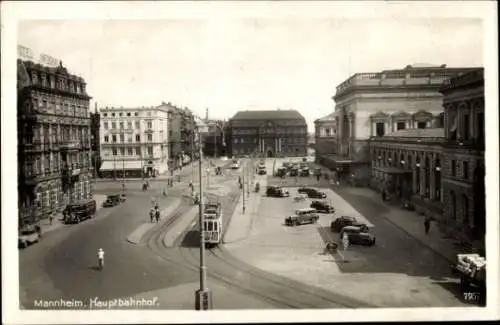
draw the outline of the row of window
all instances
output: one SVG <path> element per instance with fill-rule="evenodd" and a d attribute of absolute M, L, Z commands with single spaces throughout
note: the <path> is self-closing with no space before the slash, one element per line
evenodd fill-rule
<path fill-rule="evenodd" d="M 55 75 L 49 74 L 43 73 L 45 72 L 40 73 L 40 79 L 37 71 L 32 71 L 31 80 L 33 84 L 40 84 L 45 87 L 55 88 L 79 94 L 83 93 L 85 90 L 85 84 L 74 81 L 68 80 L 64 78 L 58 78 L 57 82 L 56 84 L 56 79 Z"/>
<path fill-rule="evenodd" d="M 287 139 L 282 139 L 281 145 L 291 144 L 303 144 L 307 142 L 307 139 L 303 138 L 285 138 Z M 246 138 L 234 138 L 233 141 L 233 143 L 238 144 L 238 143 L 242 144 L 245 143 L 245 139 Z M 257 138 L 253 138 L 252 141 L 247 141 L 246 143 L 257 143 L 258 141 L 258 139 Z"/>
<path fill-rule="evenodd" d="M 89 116 L 87 102 L 83 101 L 77 101 L 77 104 L 74 104 L 67 101 L 61 100 L 60 102 L 55 100 L 51 101 L 33 98 L 33 107 L 38 111 L 44 113 L 77 117 L 88 118 Z"/>
<path fill-rule="evenodd" d="M 33 143 L 41 142 L 42 140 L 47 141 L 51 141 L 54 143 L 58 142 L 69 141 L 86 140 L 89 134 L 88 127 L 70 126 L 62 126 L 43 124 L 37 124 L 32 128 L 33 134 Z"/>
<path fill-rule="evenodd" d="M 121 117 L 130 117 L 134 116 L 136 117 L 144 115 L 138 112 L 114 112 L 109 113 L 107 112 L 103 112 L 103 117 L 109 117 L 107 116 L 114 117 L 118 116 Z M 149 117 L 156 116 L 156 112 L 147 111 L 145 115 L 145 116 Z"/>
<path fill-rule="evenodd" d="M 57 189 L 48 190 L 36 193 L 36 208 L 49 208 L 53 209 L 60 205 L 60 201 L 64 199 L 64 193 L 61 188 L 55 188 Z M 89 197 L 87 195 L 90 191 L 90 184 L 87 182 L 80 182 L 75 184 L 75 188 L 72 192 L 73 196 L 72 200 L 78 200 Z"/>
<path fill-rule="evenodd" d="M 64 162 L 60 153 L 51 152 L 40 155 L 27 156 L 25 162 L 25 169 L 27 175 L 39 175 L 45 172 L 50 171 L 60 171 L 62 168 L 67 167 L 72 169 L 83 168 L 90 166 L 90 158 L 88 154 L 83 152 L 68 154 L 66 155 L 66 159 Z"/>
<path fill-rule="evenodd" d="M 451 172 L 451 176 L 454 177 L 460 177 L 465 180 L 469 180 L 469 165 L 468 161 L 462 161 L 460 165 L 460 162 L 455 160 L 451 160 L 450 162 Z M 458 175 L 457 171 L 457 167 L 461 167 L 461 175 Z"/>
<path fill-rule="evenodd" d="M 112 148 L 111 151 L 107 150 L 103 150 L 103 155 L 108 157 L 111 153 L 112 156 L 117 156 L 119 151 L 121 156 L 141 156 L 142 154 L 141 147 L 132 147 L 128 148 Z M 153 147 L 149 146 L 147 148 L 146 146 L 146 151 L 147 155 L 153 155 Z"/>
<path fill-rule="evenodd" d="M 152 142 L 153 140 L 153 134 L 145 134 L 146 136 L 146 141 L 148 142 Z M 127 143 L 132 143 L 134 138 L 132 134 L 127 134 Z M 111 142 L 113 143 L 117 143 L 118 138 L 116 134 L 112 134 L 114 135 L 111 135 Z M 120 134 L 118 135 L 119 137 L 120 143 L 125 143 L 125 134 Z M 110 136 L 105 134 L 104 139 L 104 143 L 109 143 L 110 141 Z M 141 137 L 139 134 L 135 134 L 135 142 L 141 142 Z"/>
<path fill-rule="evenodd" d="M 234 154 L 250 154 L 253 152 L 257 152 L 259 151 L 258 148 L 243 148 L 239 149 L 235 148 L 232 150 Z M 300 149 L 298 148 L 284 147 L 286 148 L 281 148 L 283 149 L 278 152 L 286 153 L 290 153 L 294 152 L 296 153 L 300 151 Z"/>
<path fill-rule="evenodd" d="M 126 125 L 125 124 L 125 122 L 119 122 L 119 129 L 125 129 L 125 125 L 126 127 L 127 125 L 126 129 L 132 129 L 132 121 L 128 121 Z M 146 121 L 146 127 L 147 129 L 151 129 L 153 128 L 153 124 L 152 121 L 148 121 L 147 123 Z M 140 121 L 134 121 L 135 130 L 140 128 Z M 104 121 L 103 124 L 104 129 L 107 130 L 109 129 L 109 125 L 107 121 Z M 116 122 L 111 122 L 111 129 L 115 129 L 118 127 L 117 126 Z"/>
<path fill-rule="evenodd" d="M 386 135 L 386 123 L 384 122 L 376 122 L 376 130 L 375 135 L 380 137 Z M 406 128 L 406 122 L 402 121 L 403 122 L 397 122 L 396 125 L 396 130 L 405 130 Z M 417 122 L 416 128 L 419 129 L 425 129 L 427 125 L 427 122 Z"/>
<path fill-rule="evenodd" d="M 254 134 L 263 133 L 272 134 L 276 133 L 285 134 L 298 134 L 305 133 L 307 132 L 307 128 L 302 127 L 298 127 L 292 128 L 293 127 L 285 128 L 281 128 L 277 127 L 279 128 L 269 128 L 251 129 L 247 129 L 233 128 L 232 130 L 232 134 L 240 135 L 249 134 Z"/>
<path fill-rule="evenodd" d="M 475 119 L 473 124 L 471 124 L 471 115 L 469 111 L 465 111 L 457 112 L 453 110 L 449 110 L 448 138 L 451 140 L 458 140 L 459 137 L 463 140 L 468 140 L 472 138 L 476 138 L 483 140 L 485 135 L 484 120 L 484 112 L 479 112 L 475 113 Z M 475 137 L 474 135 L 475 132 L 478 135 Z"/>

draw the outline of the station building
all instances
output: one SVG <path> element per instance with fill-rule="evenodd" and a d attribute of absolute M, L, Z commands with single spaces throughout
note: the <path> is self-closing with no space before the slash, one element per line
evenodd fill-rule
<path fill-rule="evenodd" d="M 304 117 L 297 110 L 268 110 L 264 111 L 239 111 L 229 121 L 227 130 L 230 141 L 227 143 L 229 152 L 233 156 L 239 156 L 256 154 L 256 155 L 268 157 L 286 157 L 307 156 L 308 141 L 307 124 Z"/>
<path fill-rule="evenodd" d="M 60 60 L 57 65 L 47 65 L 29 60 L 17 59 L 17 90 L 18 100 L 17 115 L 19 222 L 20 227 L 38 222 L 62 210 L 68 204 L 81 199 L 88 199 L 92 197 L 92 190 L 90 180 L 92 172 L 91 153 L 89 103 L 91 98 L 86 91 L 86 84 L 83 78 L 70 74 Z"/>
<path fill-rule="evenodd" d="M 472 70 L 472 68 L 449 68 L 444 65 L 439 66 L 417 65 L 410 65 L 402 69 L 389 70 L 373 73 L 356 73 L 338 86 L 334 95 L 335 107 L 334 117 L 337 121 L 337 148 L 335 156 L 325 159 L 325 165 L 331 169 L 339 170 L 341 178 L 355 178 L 361 183 L 369 184 L 371 169 L 371 159 L 369 151 L 369 142 L 371 137 L 375 136 L 380 137 L 389 135 L 400 130 L 436 128 L 443 127 L 443 97 L 439 90 L 444 81 L 454 76 Z"/>
<path fill-rule="evenodd" d="M 337 143 L 338 138 L 337 137 L 338 128 L 335 113 L 332 113 L 328 115 L 318 119 L 314 121 L 315 127 L 315 141 L 314 145 L 315 153 L 315 162 L 321 165 L 325 165 L 327 159 L 331 157 L 335 157 L 338 148 Z"/>

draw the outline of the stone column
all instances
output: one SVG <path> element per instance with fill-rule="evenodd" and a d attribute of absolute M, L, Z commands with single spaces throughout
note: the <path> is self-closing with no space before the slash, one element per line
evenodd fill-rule
<path fill-rule="evenodd" d="M 425 194 L 426 183 L 425 180 L 425 158 L 426 154 L 425 153 L 421 156 L 420 167 L 420 191 L 419 193 L 422 198 Z"/>
<path fill-rule="evenodd" d="M 412 169 L 412 189 L 413 189 L 412 193 L 417 193 L 417 169 L 420 168 L 416 166 L 416 163 L 418 155 L 416 151 L 413 156 L 414 156 L 414 165 L 409 167 L 413 168 Z"/>
<path fill-rule="evenodd" d="M 435 196 L 435 161 L 436 157 L 435 154 L 432 154 L 430 158 L 429 174 L 430 178 L 429 191 L 429 198 L 432 200 L 434 200 Z"/>

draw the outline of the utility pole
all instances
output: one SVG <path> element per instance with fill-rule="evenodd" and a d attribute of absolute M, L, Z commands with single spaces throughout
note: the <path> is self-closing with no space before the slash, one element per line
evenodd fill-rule
<path fill-rule="evenodd" d="M 126 194 L 125 193 L 125 160 L 123 156 L 122 158 L 122 195 Z"/>
<path fill-rule="evenodd" d="M 198 129 L 199 156 L 200 154 L 199 165 L 199 214 L 200 248 L 200 286 L 199 290 L 195 294 L 195 310 L 208 310 L 212 308 L 212 293 L 206 286 L 206 277 L 205 254 L 204 220 L 203 210 L 204 206 L 203 190 L 202 175 L 203 175 L 202 170 L 203 169 L 202 162 L 202 156 L 201 135 Z"/>
<path fill-rule="evenodd" d="M 246 209 L 245 204 L 245 164 L 243 164 L 242 167 L 242 194 L 243 212 L 244 214 Z"/>

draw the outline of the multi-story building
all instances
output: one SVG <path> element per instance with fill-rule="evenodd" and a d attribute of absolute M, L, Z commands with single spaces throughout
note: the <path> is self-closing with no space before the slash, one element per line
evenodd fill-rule
<path fill-rule="evenodd" d="M 336 154 L 337 146 L 337 120 L 334 113 L 333 113 L 321 118 L 314 121 L 315 127 L 315 162 L 324 166 L 325 162 L 325 158 Z"/>
<path fill-rule="evenodd" d="M 370 185 L 382 193 L 384 198 L 392 200 L 413 202 L 416 210 L 427 215 L 438 217 L 442 214 L 442 203 L 443 197 L 441 177 L 441 171 L 443 159 L 442 154 L 442 145 L 444 141 L 444 128 L 430 128 L 428 129 L 412 129 L 396 131 L 389 135 L 380 137 L 372 137 L 370 143 L 370 153 L 372 157 L 372 169 Z"/>
<path fill-rule="evenodd" d="M 481 68 L 468 73 L 451 79 L 445 83 L 440 91 L 444 96 L 445 136 L 446 140 L 443 151 L 443 183 L 444 207 L 443 222 L 448 232 L 474 245 L 484 248 L 485 220 L 485 163 L 484 159 L 485 141 L 484 95 L 484 82 L 483 69 Z"/>
<path fill-rule="evenodd" d="M 205 122 L 208 126 L 208 132 L 204 139 L 204 143 L 203 154 L 206 156 L 213 156 L 213 157 L 226 155 L 226 151 L 225 144 L 226 146 L 225 136 L 225 132 L 227 121 L 221 120 L 208 120 Z"/>
<path fill-rule="evenodd" d="M 228 127 L 228 136 L 230 140 L 228 144 L 228 151 L 234 156 L 257 154 L 269 157 L 306 156 L 308 139 L 307 124 L 303 116 L 296 110 L 272 110 L 267 111 L 239 111 L 230 119 Z"/>
<path fill-rule="evenodd" d="M 403 129 L 426 128 L 435 128 L 442 127 L 443 119 L 442 96 L 439 90 L 444 80 L 457 75 L 471 70 L 473 68 L 449 68 L 444 65 L 434 67 L 412 66 L 397 70 L 387 70 L 376 73 L 357 73 L 339 85 L 333 98 L 336 104 L 335 111 L 338 128 L 338 142 L 337 156 L 327 161 L 328 167 L 339 170 L 340 174 L 347 176 L 352 175 L 362 181 L 367 181 L 370 177 L 371 165 L 368 140 L 373 136 L 384 136 Z"/>
<path fill-rule="evenodd" d="M 93 176 L 96 177 L 99 175 L 102 161 L 101 162 L 100 141 L 100 115 L 97 109 L 97 102 L 96 104 L 96 109 L 94 113 L 90 113 L 91 127 L 90 125 L 91 139 L 91 151 L 92 149 L 91 161 L 93 169 Z"/>
<path fill-rule="evenodd" d="M 18 130 L 18 174 L 19 216 L 20 226 L 34 223 L 64 209 L 65 205 L 80 199 L 89 199 L 92 195 L 91 183 L 89 182 L 92 166 L 90 160 L 91 154 L 89 104 L 90 98 L 86 91 L 86 84 L 83 78 L 70 74 L 60 61 L 58 68 L 46 66 L 29 61 L 18 60 L 18 108 L 17 112 Z"/>
<path fill-rule="evenodd" d="M 164 104 L 154 107 L 140 107 L 130 108 L 106 107 L 100 109 L 101 124 L 100 137 L 102 159 L 101 174 L 105 177 L 139 177 L 144 176 L 153 177 L 166 172 L 168 168 L 168 107 Z"/>
<path fill-rule="evenodd" d="M 183 108 L 177 107 L 169 102 L 168 103 L 162 103 L 168 107 L 169 143 L 169 155 L 170 159 L 169 164 L 172 169 L 177 169 L 190 162 L 194 149 L 193 145 L 194 127 L 194 116 L 188 108 Z"/>

